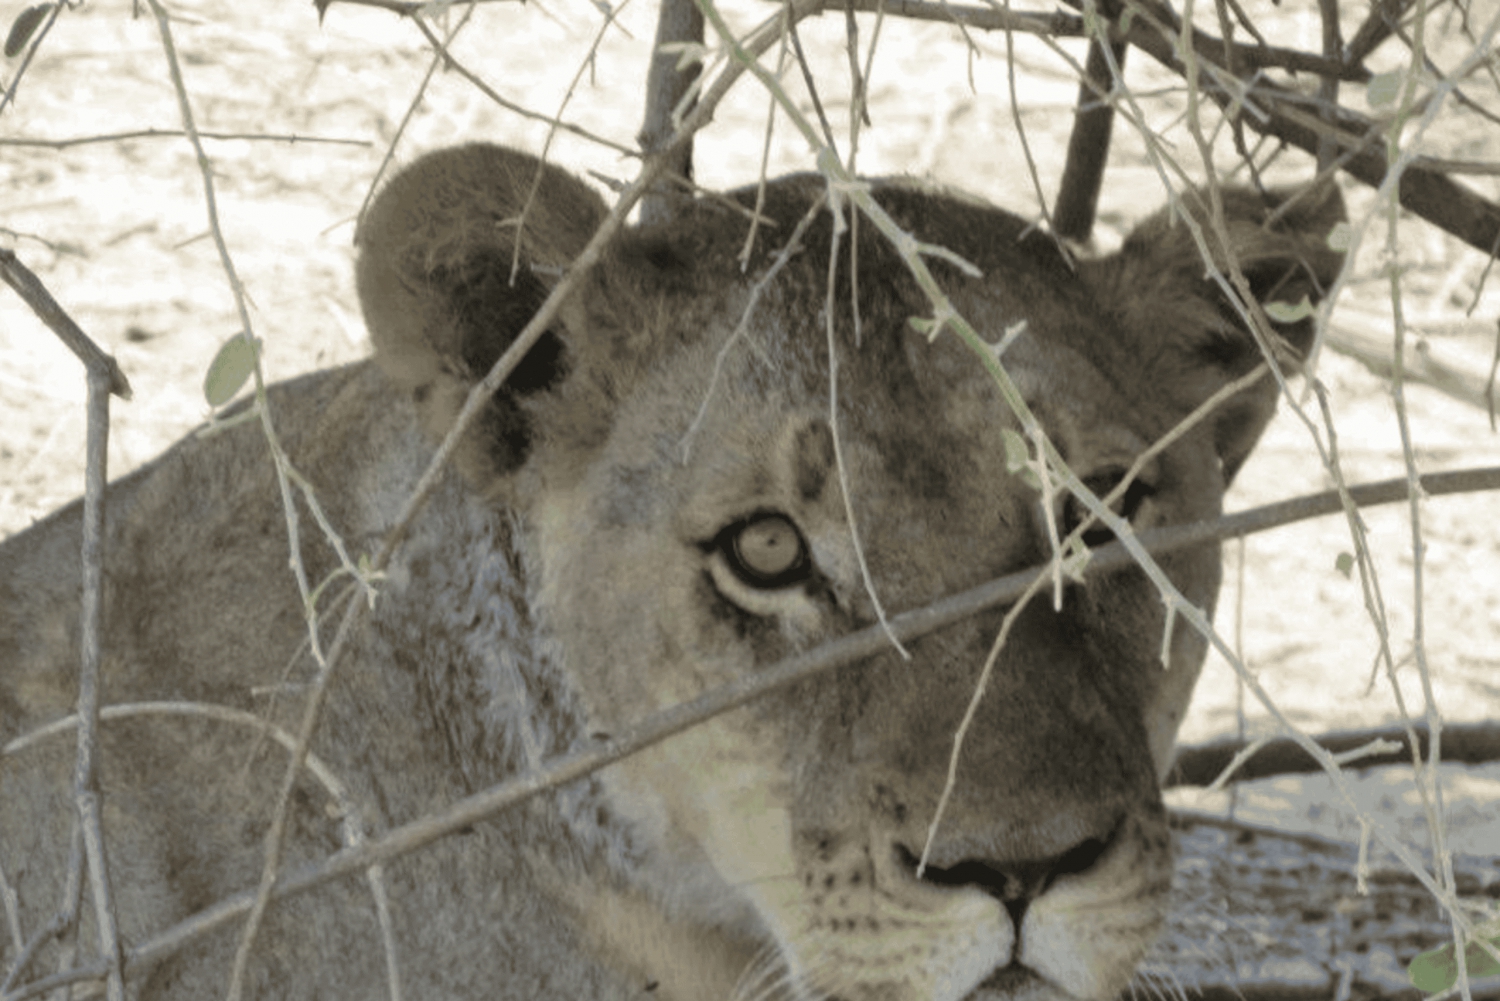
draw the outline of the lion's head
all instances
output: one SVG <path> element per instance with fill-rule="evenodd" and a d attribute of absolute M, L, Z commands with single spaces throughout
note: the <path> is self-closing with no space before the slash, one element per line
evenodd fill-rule
<path fill-rule="evenodd" d="M 754 251 L 741 263 L 749 224 L 742 214 L 707 200 L 665 226 L 628 231 L 589 275 L 464 445 L 466 481 L 514 517 L 536 640 L 568 690 L 547 696 L 567 705 L 580 733 L 618 734 L 644 716 L 878 620 L 878 610 L 903 611 L 1047 558 L 1051 535 L 1079 523 L 1076 501 L 1043 512 L 1041 492 L 1008 465 L 1003 432 L 1022 429 L 973 353 L 950 334 L 930 340 L 910 323 L 933 309 L 896 254 L 867 220 L 837 241 L 826 209 L 788 246 L 823 183 L 796 177 L 769 186 Z M 738 982 L 744 997 L 826 997 L 854 1001 L 1110 997 L 1123 987 L 1160 926 L 1172 870 L 1159 782 L 1204 653 L 1204 640 L 1180 623 L 1170 634 L 1157 590 L 1134 568 L 1066 585 L 1059 609 L 1045 596 L 1020 611 L 983 693 L 975 687 L 1006 610 L 995 610 L 776 694 L 624 761 L 602 775 L 595 809 L 570 814 L 571 836 L 607 845 L 608 871 L 557 864 L 559 892 L 578 906 L 589 943 L 672 998 L 705 996 Z M 1050 239 L 1007 213 L 949 195 L 891 183 L 875 196 L 906 232 L 974 263 L 979 279 L 933 258 L 943 289 L 994 348 L 1069 467 L 1100 494 L 1193 409 L 1262 362 L 1263 353 L 1205 269 L 1189 226 L 1166 211 L 1144 223 L 1113 257 L 1069 265 Z M 361 227 L 360 293 L 383 370 L 412 394 L 429 430 L 447 429 L 467 388 L 502 352 L 580 250 L 604 208 L 582 183 L 520 154 L 476 144 L 431 155 L 391 182 Z M 1151 458 L 1118 505 L 1136 529 L 1211 517 L 1274 407 L 1275 382 L 1261 378 Z M 1238 190 L 1222 194 L 1227 238 L 1257 298 L 1292 303 L 1321 292 L 1341 264 L 1324 240 L 1340 211 L 1336 195 L 1300 199 L 1269 224 L 1270 200 Z M 1221 572 L 1214 545 L 1165 556 L 1161 565 L 1191 603 L 1211 611 Z M 1185 214 L 1213 241 L 1207 194 L 1191 194 Z M 1287 358 L 1307 347 L 1308 322 L 1278 328 Z M 940 820 L 934 827 L 959 729 L 967 729 Z"/>

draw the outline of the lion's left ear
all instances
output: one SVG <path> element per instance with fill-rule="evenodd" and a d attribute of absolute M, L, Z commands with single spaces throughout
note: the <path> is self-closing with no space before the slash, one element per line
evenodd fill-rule
<path fill-rule="evenodd" d="M 427 431 L 438 439 L 447 432 L 472 385 L 488 371 L 531 319 L 567 266 L 580 253 L 607 211 L 601 197 L 580 180 L 527 154 L 490 144 L 470 144 L 429 153 L 392 178 L 375 200 L 358 228 L 357 289 L 378 364 L 398 387 L 411 391 Z M 569 364 L 564 340 L 549 330 L 512 373 L 459 453 L 459 468 L 482 488 L 524 463 L 534 435 L 520 399 L 552 386 L 565 375 Z"/>
<path fill-rule="evenodd" d="M 1191 388 L 1190 406 L 1202 402 L 1225 384 L 1251 371 L 1265 356 L 1222 286 L 1209 277 L 1197 241 L 1175 209 L 1167 208 L 1146 220 L 1130 235 L 1116 255 L 1086 267 L 1085 275 L 1107 310 L 1117 318 L 1136 352 L 1178 369 L 1176 385 Z M 1307 307 L 1317 304 L 1343 267 L 1344 254 L 1330 246 L 1335 227 L 1345 218 L 1342 196 L 1332 183 L 1305 190 L 1261 193 L 1237 187 L 1220 191 L 1227 246 L 1214 235 L 1207 193 L 1196 189 L 1183 194 L 1177 207 L 1193 216 L 1221 273 L 1228 277 L 1230 259 L 1236 260 L 1276 336 L 1272 347 L 1283 372 L 1297 373 L 1313 338 L 1315 323 Z M 1267 378 L 1225 403 L 1215 415 L 1215 438 L 1227 482 L 1232 479 L 1274 412 L 1277 390 L 1273 379 Z"/>

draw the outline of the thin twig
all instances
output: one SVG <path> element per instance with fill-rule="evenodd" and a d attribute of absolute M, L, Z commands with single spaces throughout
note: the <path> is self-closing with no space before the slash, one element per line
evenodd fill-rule
<path fill-rule="evenodd" d="M 88 868 L 100 951 L 109 967 L 106 990 L 110 1001 L 124 1001 L 123 958 L 105 851 L 98 774 L 98 727 L 102 652 L 103 568 L 110 394 L 130 397 L 130 387 L 114 359 L 100 350 L 53 298 L 39 279 L 8 250 L 0 250 L 0 274 L 85 365 L 87 384 L 87 421 L 85 484 L 81 538 L 80 657 L 77 705 L 79 723 L 73 785 L 74 802 L 77 813 L 74 841 L 83 845 L 83 862 Z M 76 915 L 76 893 L 69 893 L 60 913 Z M 78 875 L 70 871 L 70 886 Z"/>
<path fill-rule="evenodd" d="M 413 21 L 432 47 L 443 54 L 446 66 L 461 76 L 493 102 L 527 119 L 544 123 L 563 130 L 628 157 L 634 158 L 641 156 L 637 150 L 595 133 L 581 126 L 530 110 L 505 98 L 481 78 L 454 57 L 422 17 L 413 17 Z"/>
<path fill-rule="evenodd" d="M 432 57 L 388 143 L 381 160 L 369 182 L 356 219 L 363 220 L 384 176 L 394 161 L 397 148 L 420 107 L 433 78 L 439 67 L 451 62 L 446 49 L 469 22 L 477 8 L 471 5 L 466 7 L 456 23 L 448 32 L 446 39 L 441 47 L 434 46 Z M 419 13 L 412 13 L 412 19 L 421 27 L 425 27 L 425 22 Z"/>
<path fill-rule="evenodd" d="M 47 290 L 39 278 L 24 265 L 12 251 L 0 247 L 0 276 L 83 363 L 88 372 L 101 367 L 109 376 L 109 391 L 125 400 L 131 399 L 132 391 L 128 381 L 113 357 L 101 350 L 78 326 Z"/>
<path fill-rule="evenodd" d="M 34 138 L 0 138 L 0 147 L 39 148 L 58 150 L 93 144 L 157 138 L 183 138 L 188 134 L 181 130 L 151 128 L 104 134 L 56 139 Z M 300 135 L 295 133 L 283 134 L 255 133 L 233 133 L 200 131 L 199 137 L 203 139 L 278 142 L 293 144 L 314 144 L 368 147 L 374 144 L 368 140 Z"/>
<path fill-rule="evenodd" d="M 874 625 L 778 662 L 679 705 L 662 710 L 598 743 L 594 748 L 564 756 L 530 774 L 508 780 L 381 835 L 356 848 L 346 848 L 316 864 L 278 878 L 271 894 L 276 899 L 301 893 L 416 850 L 548 790 L 570 782 L 769 693 L 890 649 L 884 628 Z M 1131 537 L 1135 544 L 1156 556 L 1340 512 L 1343 503 L 1338 490 L 1308 495 L 1203 522 L 1154 529 Z M 1010 574 L 918 609 L 899 613 L 890 619 L 892 632 L 908 641 L 1017 599 L 1035 579 L 1051 574 L 1044 564 Z M 223 900 L 127 951 L 128 974 L 158 961 L 250 911 L 255 891 L 246 891 Z M 1420 486 L 1427 497 L 1500 490 L 1500 466 L 1423 475 Z M 22 1001 L 70 984 L 99 979 L 106 972 L 102 964 L 94 963 L 35 982 L 4 996 L 4 1001 Z M 1351 487 L 1348 493 L 1361 508 L 1405 500 L 1410 486 L 1404 477 Z M 1137 559 L 1120 539 L 1093 551 L 1084 575 L 1106 574 L 1136 565 Z M 1315 741 L 1303 737 L 1296 742 L 1305 751 Z"/>
<path fill-rule="evenodd" d="M 1322 767 L 1295 742 L 1281 736 L 1269 736 L 1250 741 L 1240 738 L 1181 748 L 1164 785 L 1168 787 L 1205 786 L 1220 782 L 1243 782 L 1281 775 L 1317 772 Z M 1320 734 L 1314 740 L 1340 760 L 1349 752 L 1374 746 L 1392 747 L 1359 757 L 1359 769 L 1399 765 L 1429 759 L 1428 730 L 1420 725 L 1414 730 L 1403 723 L 1370 729 Z M 1445 724 L 1443 732 L 1443 761 L 1450 764 L 1482 764 L 1500 759 L 1500 723 L 1490 721 L 1467 724 Z"/>
<path fill-rule="evenodd" d="M 748 334 L 750 323 L 759 305 L 760 300 L 775 278 L 802 248 L 802 238 L 825 206 L 827 200 L 825 195 L 815 200 L 793 230 L 786 244 L 751 288 L 736 326 L 716 353 L 714 363 L 700 405 L 681 440 L 681 461 L 684 465 L 689 461 L 693 442 L 705 419 L 729 355 L 741 339 Z M 754 344 L 764 356 L 764 349 Z"/>
<path fill-rule="evenodd" d="M 88 372 L 87 424 L 85 490 L 82 519 L 82 588 L 80 602 L 80 644 L 81 660 L 77 706 L 79 720 L 74 775 L 74 794 L 89 872 L 100 950 L 110 968 L 105 990 L 109 1001 L 124 1001 L 123 957 L 108 870 L 102 823 L 102 808 L 98 777 L 98 731 L 102 651 L 103 575 L 109 407 L 112 373 L 108 366 L 94 365 Z"/>
<path fill-rule="evenodd" d="M 720 100 L 738 78 L 743 69 L 730 65 L 704 94 L 699 104 L 685 117 L 675 137 L 656 155 L 645 159 L 636 180 L 627 187 L 563 277 L 509 347 L 471 391 L 371 563 L 375 574 L 384 569 L 443 475 L 455 450 L 513 369 L 549 328 L 562 304 L 602 256 L 630 210 L 663 172 L 671 152 L 707 122 Z M 314 633 L 312 650 L 321 667 L 308 694 L 298 735 L 298 751 L 288 768 L 271 826 L 266 836 L 266 860 L 237 953 L 229 1001 L 236 1001 L 248 956 L 276 884 L 293 783 L 318 722 L 330 682 L 343 657 L 349 638 L 362 622 L 366 603 L 350 604 L 325 658 Z M 748 51 L 764 51 L 777 37 L 763 26 L 744 41 Z M 813 8 L 811 0 L 793 6 L 793 20 Z M 436 44 L 435 36 L 423 25 L 424 33 Z"/>
<path fill-rule="evenodd" d="M 645 116 L 637 140 L 644 155 L 654 154 L 671 139 L 675 128 L 674 117 L 680 104 L 691 99 L 691 91 L 704 67 L 685 47 L 701 47 L 704 39 L 702 18 L 693 0 L 661 0 L 652 56 L 647 73 Z M 640 218 L 644 224 L 664 221 L 672 216 L 681 197 L 676 186 L 659 184 L 641 201 Z M 679 146 L 665 165 L 666 172 L 692 181 L 692 142 L 688 141 Z"/>

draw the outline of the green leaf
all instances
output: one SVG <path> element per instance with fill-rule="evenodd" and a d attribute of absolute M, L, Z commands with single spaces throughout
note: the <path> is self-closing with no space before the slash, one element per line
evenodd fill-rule
<path fill-rule="evenodd" d="M 1021 434 L 1013 429 L 1006 428 L 1000 431 L 1006 456 L 1007 471 L 1018 476 L 1028 485 L 1035 489 L 1041 489 L 1040 479 L 1031 464 L 1030 451 L 1025 439 Z"/>
<path fill-rule="evenodd" d="M 1346 579 L 1350 579 L 1355 560 L 1353 554 L 1346 552 L 1340 552 L 1337 556 L 1335 562 L 1335 567 Z"/>
<path fill-rule="evenodd" d="M 236 335 L 222 345 L 209 367 L 204 380 L 204 396 L 211 407 L 219 407 L 229 402 L 241 389 L 254 371 L 259 351 L 259 342 L 250 340 L 242 335 Z"/>
<path fill-rule="evenodd" d="M 1404 79 L 1404 72 L 1399 70 L 1377 74 L 1368 81 L 1366 99 L 1368 105 L 1373 108 L 1381 107 L 1393 103 L 1399 95 Z"/>
<path fill-rule="evenodd" d="M 1013 429 L 1006 428 L 1001 431 L 1001 435 L 1006 457 L 1007 470 L 1013 474 L 1025 469 L 1030 459 L 1029 449 L 1022 435 Z"/>
<path fill-rule="evenodd" d="M 1414 958 L 1407 969 L 1411 983 L 1420 990 L 1427 993 L 1436 993 L 1452 987 L 1457 982 L 1457 968 L 1456 953 L 1453 943 L 1421 953 Z M 1469 977 L 1474 978 L 1500 973 L 1500 965 L 1476 942 L 1470 942 L 1465 949 L 1465 963 Z M 1500 938 L 1489 939 L 1492 945 L 1500 948 Z"/>
<path fill-rule="evenodd" d="M 1265 312 L 1269 318 L 1278 323 L 1293 323 L 1313 315 L 1314 309 L 1308 297 L 1304 295 L 1300 302 L 1294 304 L 1278 301 L 1269 302 L 1264 305 Z"/>

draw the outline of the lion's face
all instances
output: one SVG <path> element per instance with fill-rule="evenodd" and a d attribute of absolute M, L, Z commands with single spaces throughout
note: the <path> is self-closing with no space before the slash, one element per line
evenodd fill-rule
<path fill-rule="evenodd" d="M 976 358 L 951 335 L 930 341 L 907 322 L 932 311 L 893 254 L 865 227 L 851 284 L 848 246 L 829 293 L 827 213 L 784 265 L 771 260 L 820 188 L 804 178 L 773 185 L 765 212 L 778 222 L 745 272 L 735 262 L 746 228 L 735 214 L 706 206 L 664 228 L 627 235 L 576 295 L 530 371 L 470 445 L 468 474 L 521 512 L 537 620 L 570 675 L 590 733 L 619 733 L 638 720 L 847 632 L 1047 558 L 1052 534 L 1077 524 L 1077 502 L 1050 500 L 1008 466 L 1002 432 L 1021 429 Z M 981 672 L 1007 610 L 997 610 L 786 690 L 641 753 L 604 773 L 609 809 L 637 848 L 621 877 L 669 922 L 722 932 L 742 995 L 885 1001 L 1112 996 L 1124 986 L 1161 925 L 1172 870 L 1158 784 L 1203 656 L 1204 642 L 1184 626 L 1171 630 L 1154 587 L 1136 570 L 1069 582 L 1020 609 L 982 692 Z M 1208 283 L 1185 228 L 1154 219 L 1116 257 L 1070 270 L 1052 244 L 1006 214 L 945 196 L 892 187 L 881 201 L 904 228 L 979 265 L 982 280 L 939 267 L 948 295 L 988 338 L 1071 468 L 1102 495 L 1147 448 L 1206 398 L 1257 364 L 1261 354 Z M 490 319 L 540 300 L 542 279 L 497 292 L 469 261 L 511 257 L 511 245 L 492 235 L 436 242 L 401 222 L 423 198 L 412 184 L 367 223 L 361 293 L 387 369 L 429 401 L 428 423 L 444 428 L 463 382 L 445 356 L 483 369 L 502 349 Z M 1264 379 L 1150 459 L 1121 507 L 1136 528 L 1210 518 L 1275 402 Z M 1266 209 L 1248 193 L 1229 196 L 1230 231 L 1258 292 L 1295 302 L 1338 266 L 1320 240 L 1339 208 L 1326 199 L 1275 234 L 1259 228 Z M 536 237 L 522 237 L 521 258 L 555 267 L 571 257 L 557 233 L 588 196 L 560 172 L 548 172 Z M 514 155 L 472 146 L 419 165 L 446 190 L 456 176 L 530 174 Z M 1211 611 L 1219 582 L 1219 554 L 1212 546 L 1166 558 L 1162 566 L 1191 603 Z M 673 992 L 672 966 L 698 961 L 652 953 L 630 929 L 600 927 L 595 937 Z"/>
<path fill-rule="evenodd" d="M 1151 745 L 1168 746 L 1202 656 L 1195 636 L 1179 630 L 1169 671 L 1160 664 L 1163 606 L 1138 573 L 1067 587 L 1060 613 L 1045 595 L 1020 615 L 971 722 L 941 821 L 930 835 L 957 734 L 1003 614 L 992 613 L 910 643 L 908 661 L 894 650 L 703 726 L 621 765 L 605 778 L 621 809 L 673 848 L 672 904 L 711 922 L 737 907 L 776 938 L 785 965 L 764 970 L 842 999 L 960 999 L 984 984 L 1002 997 L 1032 992 L 1107 998 L 1126 981 L 1160 924 L 1171 867 Z M 872 592 L 889 612 L 911 609 L 1044 558 L 1049 541 L 1039 493 L 1007 469 L 1000 430 L 1017 426 L 984 371 L 954 338 L 929 341 L 903 325 L 866 331 L 860 348 L 841 342 L 838 424 L 830 422 L 827 347 L 814 303 L 781 300 L 720 363 L 719 382 L 708 395 L 714 361 L 736 323 L 737 302 L 700 339 L 625 394 L 606 438 L 581 472 L 535 464 L 544 502 L 531 509 L 549 627 L 578 671 L 592 728 L 608 732 L 877 619 Z M 1051 429 L 1077 471 L 1097 484 L 1121 473 L 1163 428 L 1130 419 L 1132 402 L 1068 348 L 1048 348 L 1038 328 L 1006 349 L 1038 412 L 1070 415 Z M 1216 515 L 1222 486 L 1210 435 L 1201 431 L 1150 467 L 1130 511 L 1138 527 Z M 1195 604 L 1212 604 L 1219 567 L 1205 551 L 1173 562 L 1174 577 Z M 849 512 L 870 574 L 865 585 Z M 1054 512 L 1065 531 L 1072 507 Z"/>

